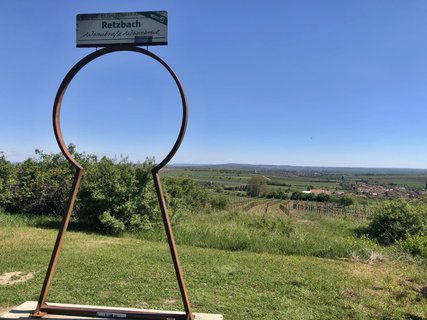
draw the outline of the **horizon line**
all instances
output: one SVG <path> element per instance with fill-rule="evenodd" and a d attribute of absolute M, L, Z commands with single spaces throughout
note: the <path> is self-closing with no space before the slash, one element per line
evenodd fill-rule
<path fill-rule="evenodd" d="M 266 167 L 264 166 L 286 167 L 290 167 L 313 168 L 318 168 L 341 169 L 378 169 L 376 170 L 382 169 L 405 170 L 420 170 L 427 171 L 427 166 L 426 168 L 414 167 L 392 167 L 358 166 L 347 166 L 325 165 L 301 165 L 279 164 L 259 164 L 231 162 L 226 162 L 222 163 L 170 163 L 166 166 L 211 166 L 232 165 L 253 166 Z"/>

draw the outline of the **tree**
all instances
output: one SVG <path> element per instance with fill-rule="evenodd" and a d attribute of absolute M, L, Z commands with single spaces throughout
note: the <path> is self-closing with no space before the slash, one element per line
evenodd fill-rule
<path fill-rule="evenodd" d="M 305 193 L 304 193 L 300 191 L 294 191 L 291 195 L 290 199 L 293 200 L 297 200 L 306 201 L 307 199 L 307 195 L 309 194 Z"/>
<path fill-rule="evenodd" d="M 317 201 L 320 202 L 331 202 L 331 196 L 329 194 L 323 193 L 319 193 L 321 194 L 317 195 Z"/>
<path fill-rule="evenodd" d="M 256 197 L 265 192 L 267 188 L 267 179 L 263 176 L 254 176 L 248 180 L 248 194 L 251 196 Z"/>
<path fill-rule="evenodd" d="M 5 158 L 4 154 L 0 150 L 0 207 L 2 206 L 7 207 L 10 203 L 12 199 L 12 186 L 14 183 L 16 173 L 15 170 L 15 166 Z"/>
<path fill-rule="evenodd" d="M 345 195 L 340 198 L 339 197 L 338 203 L 344 206 L 348 206 L 353 205 L 356 203 L 356 199 L 353 196 L 349 195 Z"/>

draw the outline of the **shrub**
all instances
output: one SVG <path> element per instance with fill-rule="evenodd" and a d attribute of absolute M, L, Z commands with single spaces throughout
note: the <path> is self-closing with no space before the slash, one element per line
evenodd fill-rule
<path fill-rule="evenodd" d="M 160 216 L 157 197 L 155 193 L 150 170 L 154 164 L 154 160 L 150 159 L 141 164 L 131 164 L 126 158 L 119 160 L 104 157 L 99 161 L 96 156 L 76 152 L 74 144 L 67 146 L 73 156 L 85 169 L 83 178 L 77 198 L 74 212 L 76 219 L 90 228 L 113 233 L 119 233 L 123 231 L 133 231 L 150 228 L 152 223 L 158 220 Z M 16 165 L 11 164 L 0 153 L 0 206 L 13 213 L 25 213 L 31 215 L 63 215 L 67 204 L 75 171 L 61 153 L 46 153 L 37 149 L 36 156 Z"/>
<path fill-rule="evenodd" d="M 316 195 L 312 193 L 307 193 L 309 194 L 305 194 L 305 200 L 308 201 L 315 201 L 317 200 L 317 196 Z"/>
<path fill-rule="evenodd" d="M 109 233 L 115 234 L 119 234 L 125 231 L 126 228 L 124 223 L 117 218 L 111 215 L 110 211 L 106 211 L 99 215 L 99 221 L 102 225 L 104 230 Z"/>
<path fill-rule="evenodd" d="M 284 200 L 289 199 L 289 196 L 284 190 L 280 189 L 276 194 L 278 199 L 282 199 Z"/>
<path fill-rule="evenodd" d="M 230 204 L 230 202 L 229 197 L 222 195 L 211 195 L 209 199 L 209 202 L 211 206 L 213 209 L 224 210 L 228 208 Z"/>
<path fill-rule="evenodd" d="M 104 157 L 99 160 L 96 156 L 77 152 L 74 145 L 69 145 L 68 149 L 73 156 L 85 169 L 81 185 L 77 197 L 74 214 L 78 222 L 91 229 L 116 234 L 127 231 L 149 230 L 160 221 L 160 210 L 156 193 L 154 188 L 151 170 L 154 165 L 154 159 L 148 159 L 143 163 L 136 164 L 129 162 L 127 158 L 115 159 Z M 0 207 L 4 207 L 6 211 L 14 213 L 25 213 L 31 215 L 63 215 L 67 204 L 75 171 L 61 153 L 45 153 L 40 150 L 36 150 L 36 156 L 16 165 L 10 163 L 0 152 Z M 229 201 L 226 196 L 209 196 L 206 190 L 198 183 L 190 179 L 162 178 L 163 188 L 169 213 L 172 221 L 176 221 L 185 214 L 198 208 L 211 207 L 217 209 L 226 209 Z"/>
<path fill-rule="evenodd" d="M 343 206 L 347 206 L 354 205 L 356 203 L 356 199 L 353 196 L 349 195 L 343 195 L 343 196 L 339 198 L 338 203 L 342 205 Z"/>
<path fill-rule="evenodd" d="M 61 215 L 64 211 L 64 206 L 67 200 L 70 190 L 73 176 L 73 169 L 64 158 L 61 154 L 46 154 L 39 150 L 36 150 L 36 157 L 28 159 L 21 163 L 16 165 L 16 179 L 14 183 L 11 187 L 12 197 L 10 204 L 6 207 L 8 211 L 29 213 L 35 215 L 49 214 L 52 215 Z"/>
<path fill-rule="evenodd" d="M 317 199 L 315 199 L 319 202 L 331 202 L 331 196 L 329 194 L 321 193 L 318 196 L 317 194 Z"/>
<path fill-rule="evenodd" d="M 270 190 L 266 192 L 263 196 L 267 198 L 282 199 L 284 200 L 289 198 L 288 194 L 283 190 L 282 189 L 278 189 L 276 190 Z"/>
<path fill-rule="evenodd" d="M 12 199 L 12 186 L 14 182 L 16 174 L 15 167 L 12 163 L 7 160 L 4 155 L 0 151 L 0 205 L 5 207 L 10 206 Z"/>
<path fill-rule="evenodd" d="M 178 178 L 166 177 L 162 178 L 164 189 L 165 195 L 168 201 L 169 209 L 173 211 L 182 209 L 206 207 L 209 203 L 209 199 L 207 191 L 197 182 L 191 179 L 187 178 Z"/>
<path fill-rule="evenodd" d="M 408 234 L 405 240 L 400 240 L 397 244 L 400 249 L 411 254 L 415 256 L 417 255 L 422 257 L 427 258 L 427 235 L 412 235 Z"/>
<path fill-rule="evenodd" d="M 150 161 L 137 165 L 131 163 L 125 158 L 119 161 L 103 157 L 101 160 L 88 166 L 78 196 L 76 215 L 79 220 L 91 225 L 99 230 L 115 233 L 119 233 L 125 231 L 135 231 L 139 229 L 143 229 L 147 227 L 147 220 L 156 221 L 160 218 L 157 199 L 154 189 L 150 172 L 151 165 Z"/>
<path fill-rule="evenodd" d="M 306 200 L 306 195 L 300 191 L 296 191 L 292 193 L 290 199 L 293 200 Z"/>
<path fill-rule="evenodd" d="M 403 200 L 395 200 L 393 201 L 386 201 L 375 208 L 373 217 L 368 227 L 368 234 L 382 244 L 389 245 L 401 240 L 404 240 L 410 236 L 426 235 L 427 221 L 427 205 L 421 202 L 409 203 Z"/>

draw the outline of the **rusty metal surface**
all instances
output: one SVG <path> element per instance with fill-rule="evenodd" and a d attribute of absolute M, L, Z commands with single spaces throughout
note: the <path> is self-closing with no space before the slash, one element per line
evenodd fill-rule
<path fill-rule="evenodd" d="M 95 308 L 74 307 L 54 306 L 42 306 L 41 310 L 47 314 L 64 315 L 87 317 L 119 318 L 124 318 L 125 314 L 127 319 L 135 319 L 158 320 L 187 320 L 187 317 L 185 313 L 179 314 L 170 312 L 170 313 L 165 312 L 161 313 L 146 311 L 143 314 L 139 311 L 133 311 L 124 309 L 122 310 L 115 309 Z"/>
<path fill-rule="evenodd" d="M 190 320 L 194 319 L 183 277 L 178 256 L 164 196 L 158 172 L 170 161 L 177 151 L 184 137 L 187 125 L 188 113 L 187 101 L 184 90 L 178 78 L 174 72 L 161 58 L 147 50 L 138 47 L 128 46 L 117 46 L 113 47 L 109 47 L 93 52 L 82 59 L 75 65 L 71 69 L 65 77 L 59 88 L 55 99 L 53 111 L 53 124 L 56 141 L 65 157 L 76 170 L 72 187 L 67 205 L 67 210 L 64 216 L 55 244 L 42 288 L 36 309 L 32 315 L 38 317 L 43 316 L 46 312 L 51 313 L 60 312 L 65 315 L 78 315 L 79 310 L 67 308 L 50 307 L 46 304 L 46 300 L 62 246 L 63 241 L 74 206 L 80 184 L 83 176 L 84 168 L 73 158 L 66 145 L 63 138 L 60 125 L 60 113 L 62 100 L 68 86 L 76 74 L 85 66 L 90 62 L 97 58 L 110 53 L 123 51 L 140 53 L 152 58 L 160 63 L 167 70 L 174 80 L 180 93 L 183 115 L 182 114 L 181 127 L 178 136 L 171 150 L 163 160 L 156 166 L 152 169 L 152 173 L 161 211 L 169 246 L 185 312 L 185 319 Z M 142 319 L 151 319 L 152 315 L 132 314 L 131 317 Z M 167 319 L 166 314 L 165 317 L 155 319 Z M 84 316 L 85 310 L 80 310 Z M 92 312 L 90 316 L 94 316 Z"/>
<path fill-rule="evenodd" d="M 65 315 L 55 314 L 63 311 L 55 309 L 57 307 L 65 307 L 66 309 L 77 310 L 83 310 L 83 312 L 92 311 L 94 310 L 102 315 L 112 311 L 112 314 L 105 318 L 110 318 L 122 316 L 128 312 L 131 316 L 129 317 L 136 317 L 140 314 L 144 314 L 148 316 L 161 314 L 181 318 L 178 320 L 186 319 L 186 314 L 182 311 L 171 311 L 147 309 L 125 308 L 86 305 L 66 304 L 58 303 L 60 304 L 49 304 L 50 311 L 43 319 L 58 320 L 92 320 L 97 318 L 91 316 Z M 0 320 L 31 320 L 31 314 L 35 309 L 38 301 L 27 301 L 16 307 L 11 309 L 7 312 L 2 314 L 0 312 Z M 219 314 L 195 313 L 195 320 L 223 320 L 223 316 Z M 135 311 L 137 315 L 134 314 Z"/>

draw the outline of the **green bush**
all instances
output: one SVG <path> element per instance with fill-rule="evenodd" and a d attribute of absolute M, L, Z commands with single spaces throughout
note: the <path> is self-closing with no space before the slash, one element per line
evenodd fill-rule
<path fill-rule="evenodd" d="M 36 150 L 36 157 L 27 159 L 23 162 L 16 165 L 16 178 L 14 182 L 10 187 L 11 188 L 12 198 L 9 204 L 5 206 L 8 211 L 40 215 L 46 214 L 53 215 L 58 215 L 63 214 L 65 204 L 67 200 L 70 190 L 74 172 L 73 168 L 71 167 L 61 154 L 46 154 L 39 150 Z"/>
<path fill-rule="evenodd" d="M 153 185 L 150 170 L 152 166 L 150 161 L 137 165 L 131 163 L 125 158 L 119 161 L 103 157 L 100 161 L 90 164 L 87 168 L 85 174 L 78 196 L 76 211 L 77 218 L 101 231 L 105 231 L 115 233 L 119 233 L 125 231 L 133 231 L 146 228 L 147 220 L 155 221 L 160 219 L 157 199 Z"/>
<path fill-rule="evenodd" d="M 212 195 L 209 197 L 209 201 L 210 205 L 213 209 L 224 210 L 230 207 L 230 202 L 229 197 L 222 195 Z"/>
<path fill-rule="evenodd" d="M 151 172 L 154 165 L 154 159 L 148 159 L 143 163 L 133 164 L 125 158 L 117 160 L 104 157 L 99 160 L 96 156 L 77 152 L 74 144 L 67 147 L 73 156 L 84 168 L 84 174 L 77 198 L 74 213 L 75 221 L 88 228 L 116 234 L 127 231 L 149 230 L 160 221 L 160 210 Z M 7 212 L 41 216 L 46 215 L 64 215 L 71 188 L 75 171 L 61 153 L 45 153 L 40 150 L 36 150 L 36 156 L 16 165 L 11 163 L 0 153 L 0 207 L 4 207 Z M 228 199 L 224 197 L 209 197 L 207 191 L 191 179 L 161 178 L 169 212 L 174 221 L 187 212 L 203 207 L 226 208 Z"/>
<path fill-rule="evenodd" d="M 169 201 L 169 205 L 171 210 L 178 210 L 181 208 L 193 208 L 206 207 L 209 203 L 209 197 L 206 189 L 205 189 L 197 182 L 191 179 L 187 178 L 178 178 L 166 177 L 162 179 L 165 195 Z"/>
<path fill-rule="evenodd" d="M 411 254 L 415 256 L 420 256 L 424 258 L 427 258 L 427 235 L 407 235 L 406 239 L 404 240 L 400 240 L 397 244 L 400 249 Z"/>
<path fill-rule="evenodd" d="M 150 159 L 138 164 L 132 163 L 125 158 L 115 159 L 104 157 L 99 159 L 94 155 L 77 152 L 75 145 L 69 145 L 68 148 L 73 157 L 84 167 L 84 175 L 77 197 L 72 222 L 82 228 L 117 234 L 124 232 L 134 232 L 150 230 L 161 223 L 160 210 L 151 172 L 155 160 Z M 62 216 L 65 212 L 75 171 L 61 153 L 47 153 L 36 149 L 35 156 L 21 163 L 13 164 L 0 153 L 0 207 L 11 213 L 25 213 L 28 217 L 33 216 L 44 221 L 58 221 L 54 216 Z M 161 177 L 168 210 L 172 223 L 175 224 L 195 211 L 211 213 L 216 210 L 224 210 L 229 208 L 230 200 L 227 195 L 211 192 L 192 179 Z M 257 229 L 276 234 L 288 234 L 290 229 L 284 222 L 274 218 L 262 217 L 257 225 L 251 225 L 252 231 Z M 288 199 L 288 195 L 283 189 L 269 190 L 269 198 Z M 256 177 L 262 180 L 260 193 L 264 187 L 265 177 Z M 248 186 L 236 186 L 240 190 L 248 190 Z"/>
<path fill-rule="evenodd" d="M 111 215 L 110 211 L 106 211 L 101 214 L 100 214 L 98 218 L 100 223 L 102 224 L 104 231 L 105 231 L 112 234 L 119 234 L 125 231 L 126 230 L 126 226 L 125 225 L 122 221 L 115 217 Z"/>
<path fill-rule="evenodd" d="M 8 161 L 4 155 L 0 151 L 0 206 L 6 207 L 10 206 L 12 199 L 12 186 L 14 183 L 16 176 L 16 172 L 15 167 L 12 163 Z"/>
<path fill-rule="evenodd" d="M 279 190 L 270 190 L 263 194 L 263 197 L 270 198 L 278 199 L 282 199 L 285 200 L 289 198 L 288 194 L 283 190 L 281 189 L 277 189 Z"/>
<path fill-rule="evenodd" d="M 342 205 L 343 206 L 347 206 L 354 205 L 356 203 L 356 199 L 351 195 L 344 195 L 338 199 L 338 203 Z"/>
<path fill-rule="evenodd" d="M 333 202 L 333 200 L 331 199 L 333 199 L 331 195 L 323 193 L 319 194 L 318 193 L 316 201 L 321 202 Z"/>
<path fill-rule="evenodd" d="M 427 205 L 421 202 L 407 202 L 403 200 L 396 200 L 392 201 L 386 201 L 375 208 L 374 214 L 367 230 L 369 235 L 375 239 L 381 244 L 388 245 L 393 244 L 398 241 L 407 239 L 410 236 L 427 235 Z"/>

